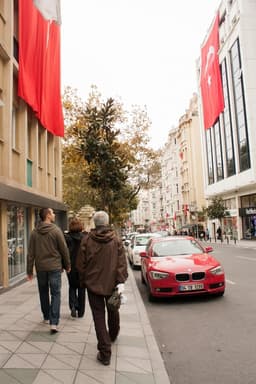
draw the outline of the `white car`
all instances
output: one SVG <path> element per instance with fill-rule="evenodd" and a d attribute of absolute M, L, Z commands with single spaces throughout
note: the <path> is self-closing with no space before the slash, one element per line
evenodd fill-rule
<path fill-rule="evenodd" d="M 134 269 L 141 266 L 141 261 L 140 252 L 146 251 L 145 250 L 147 245 L 150 238 L 155 237 L 162 237 L 161 234 L 157 233 L 141 233 L 139 234 L 133 235 L 127 248 L 127 254 L 126 252 L 129 261 L 133 269 Z"/>

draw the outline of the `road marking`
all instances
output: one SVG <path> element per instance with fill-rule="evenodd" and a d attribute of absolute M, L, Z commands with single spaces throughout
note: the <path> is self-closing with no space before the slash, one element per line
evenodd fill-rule
<path fill-rule="evenodd" d="M 243 256 L 237 256 L 237 258 L 246 260 L 255 261 L 256 261 L 256 258 L 252 258 Z"/>
<path fill-rule="evenodd" d="M 228 283 L 232 285 L 235 285 L 236 283 L 230 280 L 226 279 L 226 283 Z"/>

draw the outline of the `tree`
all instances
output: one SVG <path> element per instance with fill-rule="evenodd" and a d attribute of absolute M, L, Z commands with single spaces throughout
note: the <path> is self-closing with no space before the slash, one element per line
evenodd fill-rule
<path fill-rule="evenodd" d="M 90 204 L 96 209 L 105 209 L 109 211 L 112 221 L 121 223 L 127 218 L 130 211 L 136 208 L 138 203 L 137 194 L 141 187 L 149 186 L 153 179 L 159 179 L 160 173 L 160 166 L 157 162 L 158 153 L 148 147 L 148 141 L 147 130 L 149 126 L 149 121 L 146 111 L 134 106 L 130 115 L 124 110 L 121 101 L 110 98 L 104 103 L 96 86 L 92 86 L 92 90 L 86 103 L 77 97 L 76 92 L 69 87 L 65 90 L 63 99 L 66 133 L 64 141 L 63 162 L 63 190 L 64 200 L 72 210 L 76 211 L 86 204 Z"/>
<path fill-rule="evenodd" d="M 207 214 L 207 216 L 211 219 L 218 219 L 221 221 L 222 218 L 229 215 L 229 213 L 226 209 L 223 199 L 220 197 L 214 197 L 211 202 L 211 203 L 205 210 Z"/>

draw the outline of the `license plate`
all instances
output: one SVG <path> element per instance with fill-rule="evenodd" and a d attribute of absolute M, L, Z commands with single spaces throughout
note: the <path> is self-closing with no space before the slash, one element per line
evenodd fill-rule
<path fill-rule="evenodd" d="M 204 284 L 192 284 L 188 285 L 180 285 L 179 287 L 179 291 L 189 291 L 200 290 L 204 289 Z"/>

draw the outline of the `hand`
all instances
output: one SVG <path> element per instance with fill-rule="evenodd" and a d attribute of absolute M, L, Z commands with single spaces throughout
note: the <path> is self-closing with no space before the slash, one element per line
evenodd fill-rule
<path fill-rule="evenodd" d="M 118 283 L 116 287 L 117 289 L 119 294 L 123 293 L 125 288 L 124 285 L 124 283 L 119 283 L 119 285 Z"/>
<path fill-rule="evenodd" d="M 70 267 L 66 269 L 66 272 L 69 273 L 71 272 L 71 267 Z"/>
<path fill-rule="evenodd" d="M 33 279 L 33 275 L 27 275 L 27 279 L 28 281 L 32 281 Z"/>

